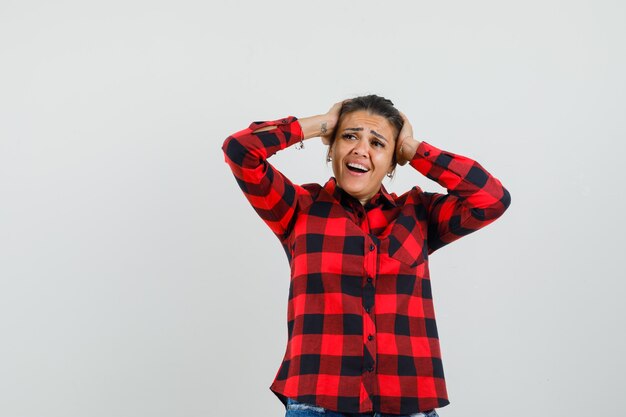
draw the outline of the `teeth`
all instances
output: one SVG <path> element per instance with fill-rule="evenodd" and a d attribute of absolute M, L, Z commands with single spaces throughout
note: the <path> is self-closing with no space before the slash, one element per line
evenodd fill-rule
<path fill-rule="evenodd" d="M 348 163 L 347 165 L 350 167 L 361 170 L 365 172 L 369 171 L 370 170 L 366 167 L 360 164 L 356 163 Z"/>

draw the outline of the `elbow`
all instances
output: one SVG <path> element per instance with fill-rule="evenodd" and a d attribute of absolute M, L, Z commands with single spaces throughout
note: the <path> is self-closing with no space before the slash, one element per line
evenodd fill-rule
<path fill-rule="evenodd" d="M 509 207 L 511 203 L 511 196 L 508 190 L 504 187 L 502 187 L 502 195 L 490 212 L 491 219 L 494 220 L 502 216 Z"/>
<path fill-rule="evenodd" d="M 503 196 L 499 200 L 502 206 L 502 214 L 507 210 L 511 203 L 511 196 L 509 192 L 506 188 L 502 187 L 503 192 Z"/>
<path fill-rule="evenodd" d="M 227 161 L 231 161 L 237 165 L 241 166 L 247 154 L 246 148 L 233 136 L 229 136 L 224 142 L 222 146 L 223 151 Z"/>
<path fill-rule="evenodd" d="M 511 202 L 511 198 L 510 194 L 506 188 L 502 187 L 502 196 L 492 204 L 488 207 L 480 208 L 472 208 L 471 211 L 474 218 L 482 222 L 490 222 L 495 220 L 504 214 L 504 213 L 509 207 Z"/>
<path fill-rule="evenodd" d="M 232 136 L 228 136 L 224 141 L 222 145 L 222 150 L 226 155 L 226 151 L 228 147 L 231 140 L 232 140 Z"/>

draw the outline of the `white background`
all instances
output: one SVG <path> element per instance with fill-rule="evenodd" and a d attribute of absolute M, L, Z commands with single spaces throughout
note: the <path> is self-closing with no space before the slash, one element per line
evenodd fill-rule
<path fill-rule="evenodd" d="M 279 242 L 248 205 L 223 159 L 222 140 L 254 121 L 319 114 L 341 99 L 374 92 L 389 98 L 411 119 L 417 138 L 478 161 L 505 185 L 513 197 L 510 209 L 493 224 L 432 254 L 430 267 L 450 405 L 439 410 L 441 417 L 490 416 L 615 416 L 622 413 L 626 371 L 624 325 L 624 157 L 626 134 L 626 5 L 621 0 L 437 1 L 246 1 L 0 1 L 0 416 L 282 416 L 285 409 L 269 389 L 284 353 L 289 269 Z M 271 161 L 295 182 L 325 182 L 331 174 L 320 142 L 308 141 L 304 150 L 285 149 Z M 443 189 L 406 166 L 387 187 L 399 193 L 416 184 L 431 192 Z"/>

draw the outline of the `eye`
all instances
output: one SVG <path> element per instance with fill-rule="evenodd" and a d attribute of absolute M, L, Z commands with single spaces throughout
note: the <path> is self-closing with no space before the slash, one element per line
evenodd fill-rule
<path fill-rule="evenodd" d="M 342 134 L 342 136 L 343 139 L 351 140 L 356 139 L 356 136 L 353 134 L 349 133 L 346 133 Z"/>
<path fill-rule="evenodd" d="M 384 143 L 376 139 L 372 141 L 372 145 L 375 147 L 385 148 L 385 144 Z"/>

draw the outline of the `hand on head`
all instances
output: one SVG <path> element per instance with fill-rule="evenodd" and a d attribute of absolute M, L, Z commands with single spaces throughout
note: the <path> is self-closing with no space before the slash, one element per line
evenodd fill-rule
<path fill-rule="evenodd" d="M 415 153 L 415 148 L 414 146 L 416 141 L 413 137 L 413 129 L 411 124 L 408 119 L 404 113 L 400 112 L 404 122 L 403 126 L 401 130 L 398 135 L 396 143 L 396 159 L 398 164 L 402 166 L 411 160 Z"/>
<path fill-rule="evenodd" d="M 344 100 L 334 104 L 325 115 L 326 121 L 323 127 L 326 131 L 322 132 L 321 136 L 322 141 L 325 145 L 329 145 L 333 134 L 338 123 L 339 116 L 343 103 L 348 100 Z"/>

